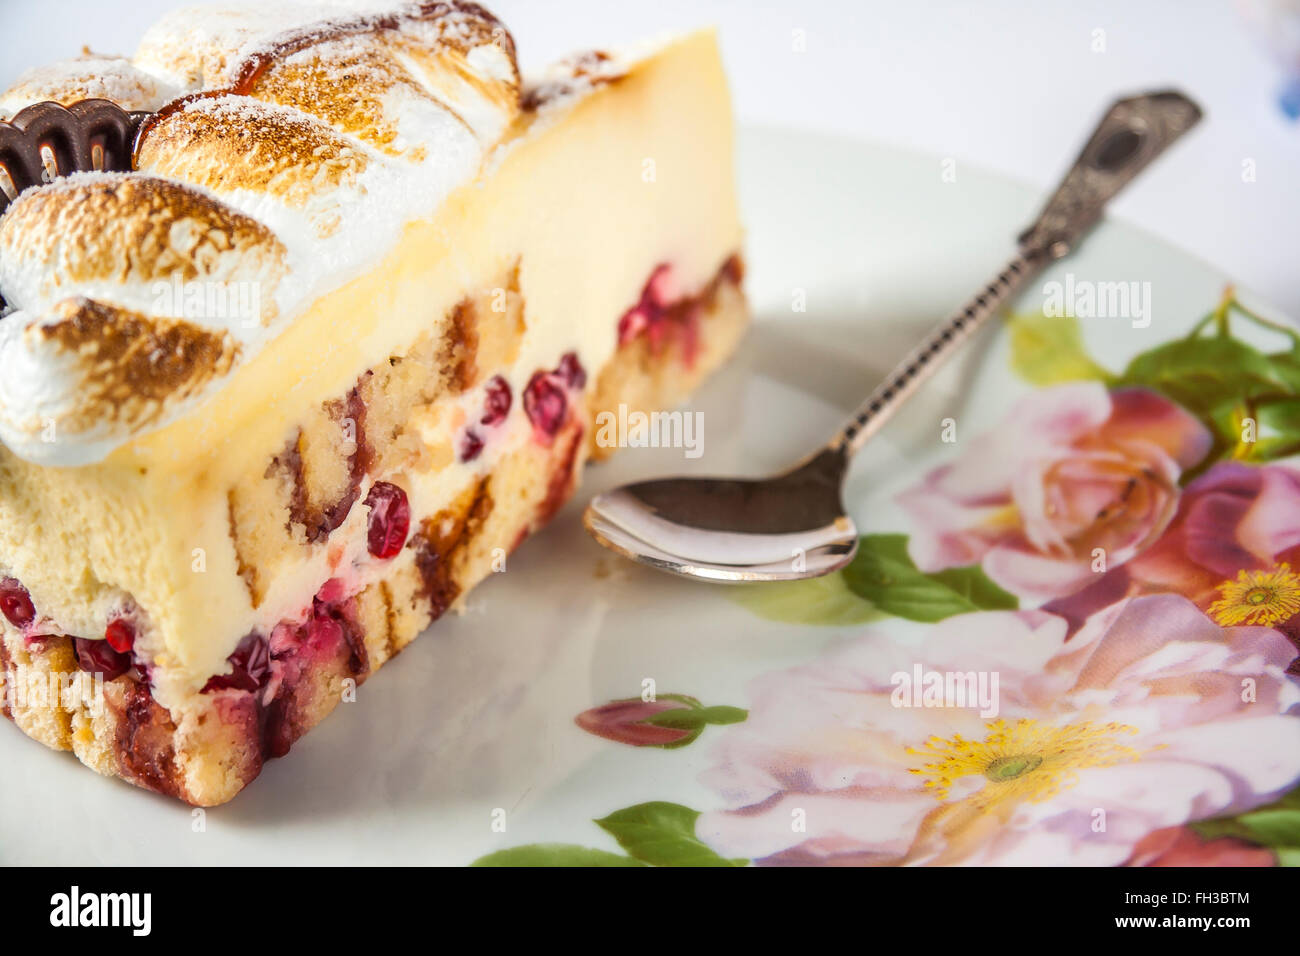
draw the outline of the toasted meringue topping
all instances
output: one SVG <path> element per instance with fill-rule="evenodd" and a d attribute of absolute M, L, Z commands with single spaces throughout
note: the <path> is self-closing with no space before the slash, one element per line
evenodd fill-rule
<path fill-rule="evenodd" d="M 292 207 L 303 208 L 314 198 L 345 187 L 355 190 L 357 179 L 371 160 L 349 139 L 296 110 L 271 106 L 249 97 L 204 94 L 177 110 L 161 115 L 141 139 L 136 158 L 137 169 L 185 181 L 223 195 L 238 190 L 264 193 Z"/>
<path fill-rule="evenodd" d="M 521 85 L 513 40 L 499 21 L 474 3 L 388 0 L 291 0 L 193 8 L 170 15 L 147 33 L 133 61 L 105 58 L 80 60 L 28 74 L 0 103 L 6 110 L 34 96 L 66 100 L 97 92 L 133 109 L 157 109 L 138 134 L 134 174 L 77 176 L 24 193 L 0 220 L 0 292 L 14 311 L 0 320 L 0 438 L 21 457 L 58 465 L 98 460 L 145 430 L 158 427 L 215 392 L 233 369 L 277 335 L 316 298 L 347 282 L 391 250 L 409 219 L 432 216 L 449 193 L 471 182 L 519 129 Z M 571 97 L 622 74 L 623 62 L 599 55 L 562 66 L 546 101 Z M 189 284 L 242 294 L 253 285 L 256 315 L 250 323 L 246 310 L 194 309 Z"/>
<path fill-rule="evenodd" d="M 240 348 L 228 332 L 204 328 L 183 320 L 153 317 L 82 298 L 64 301 L 54 308 L 50 321 L 31 329 L 39 343 L 70 359 L 86 371 L 86 387 L 91 396 L 86 413 L 94 419 L 130 417 L 142 423 L 156 417 L 167 402 L 183 401 L 206 381 L 229 370 Z"/>
<path fill-rule="evenodd" d="M 393 114 L 403 106 L 419 105 L 444 109 L 386 49 L 382 39 L 372 34 L 338 40 L 312 47 L 272 64 L 249 86 L 249 95 L 268 103 L 291 107 L 312 115 L 342 133 L 356 138 L 389 155 L 402 155 L 398 145 L 400 119 Z M 408 151 L 426 148 L 422 144 L 408 145 Z"/>
<path fill-rule="evenodd" d="M 228 332 L 205 328 L 184 320 L 149 316 L 85 298 L 71 298 L 59 303 L 39 322 L 24 321 L 20 312 L 0 323 L 0 439 L 34 462 L 76 464 L 95 460 L 120 441 L 120 435 L 155 426 L 180 410 L 210 383 L 230 373 L 241 347 Z M 76 437 L 69 445 L 66 433 Z"/>
<path fill-rule="evenodd" d="M 128 58 L 87 55 L 26 71 L 0 98 L 0 119 L 12 117 L 25 107 L 42 101 L 53 101 L 65 106 L 84 99 L 107 99 L 130 111 L 154 111 L 178 94 L 178 89 L 166 81 L 136 66 Z"/>
<path fill-rule="evenodd" d="M 317 4 L 314 11 L 301 3 L 244 2 L 218 6 L 194 6 L 177 9 L 166 15 L 145 33 L 134 57 L 135 65 L 155 75 L 166 77 L 179 88 L 191 91 L 221 87 L 232 81 L 235 68 L 244 60 L 248 46 L 321 18 L 328 3 Z"/>
<path fill-rule="evenodd" d="M 0 220 L 0 286 L 11 305 L 37 317 L 71 296 L 88 296 L 148 314 L 158 310 L 160 281 L 259 282 L 269 311 L 263 321 L 275 318 L 274 293 L 285 271 L 285 249 L 270 229 L 195 189 L 176 182 L 135 174 L 85 173 L 62 179 L 45 187 L 26 191 Z"/>
<path fill-rule="evenodd" d="M 630 64 L 627 58 L 604 50 L 591 50 L 574 54 L 551 65 L 544 74 L 536 79 L 523 94 L 522 108 L 532 111 L 544 112 L 561 107 L 601 86 L 611 83 L 626 75 Z"/>

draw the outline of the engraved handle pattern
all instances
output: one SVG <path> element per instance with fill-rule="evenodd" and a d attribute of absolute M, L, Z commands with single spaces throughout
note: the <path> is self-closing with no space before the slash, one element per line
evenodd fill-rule
<path fill-rule="evenodd" d="M 1064 256 L 1100 218 L 1105 204 L 1157 157 L 1201 119 L 1202 111 L 1194 102 L 1178 92 L 1164 91 L 1120 100 L 1111 106 L 1081 152 L 1078 158 L 1033 225 L 1018 237 L 1022 248 L 1044 249 L 1053 260 Z"/>
<path fill-rule="evenodd" d="M 871 394 L 829 444 L 830 450 L 853 455 L 892 415 L 961 345 L 1050 262 L 1067 254 L 1101 217 L 1106 203 L 1151 162 L 1200 120 L 1202 112 L 1194 102 L 1178 92 L 1164 91 L 1120 100 L 1111 106 L 1035 222 L 1019 236 L 1020 251 L 972 301 L 930 333 Z"/>
<path fill-rule="evenodd" d="M 1044 254 L 1022 252 L 1011 260 L 988 285 L 959 311 L 935 329 L 907 355 L 871 394 L 831 443 L 833 450 L 845 449 L 850 455 L 856 452 L 948 357 L 1011 298 L 1040 270 Z"/>

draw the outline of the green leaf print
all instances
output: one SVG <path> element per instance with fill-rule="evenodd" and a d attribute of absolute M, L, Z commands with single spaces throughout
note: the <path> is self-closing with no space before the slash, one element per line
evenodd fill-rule
<path fill-rule="evenodd" d="M 679 866 L 704 867 L 742 867 L 748 865 L 748 860 L 723 858 L 696 837 L 695 825 L 700 813 L 680 804 L 656 801 L 624 808 L 594 822 L 617 840 L 627 855 L 570 844 L 533 844 L 505 849 L 480 857 L 471 866 L 530 867 Z M 711 708 L 719 710 L 738 710 L 734 708 Z"/>
<path fill-rule="evenodd" d="M 1142 386 L 1160 392 L 1190 411 L 1204 417 L 1213 409 L 1231 401 L 1290 391 L 1286 379 L 1267 356 L 1247 344 L 1228 337 L 1183 339 L 1160 346 L 1137 356 L 1119 377 L 1118 384 L 1122 386 Z"/>
<path fill-rule="evenodd" d="M 842 575 L 837 573 L 800 581 L 773 582 L 728 589 L 727 595 L 759 617 L 776 622 L 834 626 L 854 626 L 889 616 L 851 589 Z"/>
<path fill-rule="evenodd" d="M 1008 318 L 1007 325 L 1010 333 L 1011 367 L 1024 381 L 1037 386 L 1048 386 L 1067 382 L 1086 381 L 1110 382 L 1113 376 L 1089 356 L 1083 342 L 1078 319 L 1071 316 L 1049 316 L 1041 314 L 1022 314 Z"/>
<path fill-rule="evenodd" d="M 1275 802 L 1231 817 L 1223 817 L 1193 822 L 1189 826 L 1205 839 L 1231 837 L 1274 850 L 1281 866 L 1300 866 L 1300 787 L 1291 791 Z"/>
<path fill-rule="evenodd" d="M 612 835 L 632 857 L 655 866 L 745 866 L 748 860 L 729 860 L 720 856 L 695 836 L 695 824 L 700 812 L 678 804 L 656 801 L 625 808 L 595 822 Z"/>
<path fill-rule="evenodd" d="M 569 844 L 532 844 L 502 850 L 483 856 L 469 865 L 476 867 L 614 867 L 645 866 L 641 861 L 620 854 Z"/>
<path fill-rule="evenodd" d="M 927 574 L 917 569 L 907 552 L 907 536 L 900 534 L 863 535 L 854 561 L 842 572 L 849 588 L 881 610 L 905 619 L 922 622 L 936 622 L 955 615 L 980 610 L 1016 610 L 1019 600 L 993 583 L 978 566 L 948 569 L 934 574 Z"/>
<path fill-rule="evenodd" d="M 700 709 L 681 709 L 664 711 L 647 718 L 643 723 L 679 729 L 701 729 L 709 724 L 722 725 L 742 722 L 747 718 L 748 712 L 741 708 L 719 705 Z"/>

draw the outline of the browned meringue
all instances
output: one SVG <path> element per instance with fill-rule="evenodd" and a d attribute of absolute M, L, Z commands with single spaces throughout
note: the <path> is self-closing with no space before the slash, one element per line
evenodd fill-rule
<path fill-rule="evenodd" d="M 485 156 L 505 137 L 519 115 L 520 82 L 512 38 L 497 19 L 473 3 L 384 0 L 294 0 L 179 10 L 150 29 L 133 60 L 90 57 L 31 72 L 0 99 L 0 107 L 11 112 L 39 98 L 68 102 L 90 95 L 108 96 L 129 109 L 161 109 L 139 132 L 134 174 L 85 173 L 23 194 L 0 220 L 0 291 L 12 311 L 0 322 L 0 440 L 21 457 L 42 463 L 77 464 L 98 460 L 142 431 L 163 424 L 217 388 L 236 364 L 258 350 L 317 297 L 351 279 L 391 249 L 411 216 L 431 215 L 451 192 L 479 176 Z M 135 367 L 143 394 L 135 402 L 118 386 L 133 379 L 106 366 L 138 355 L 138 347 L 186 341 L 180 358 L 157 374 Z M 195 282 L 239 299 L 243 312 L 188 306 L 206 298 Z M 72 314 L 99 316 L 67 326 Z M 108 396 L 129 411 L 113 414 Z"/>

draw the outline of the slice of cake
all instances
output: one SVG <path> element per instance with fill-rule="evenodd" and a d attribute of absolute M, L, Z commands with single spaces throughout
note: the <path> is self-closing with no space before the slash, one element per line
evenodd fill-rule
<path fill-rule="evenodd" d="M 703 32 L 629 56 L 593 51 L 560 64 L 534 83 L 521 83 L 510 33 L 475 4 L 332 1 L 188 9 L 153 27 L 132 59 L 88 58 L 28 73 L 0 102 L 10 117 L 34 101 L 114 96 L 125 109 L 145 112 L 130 173 L 81 172 L 23 192 L 0 218 L 0 471 L 0 600 L 5 714 L 32 738 L 73 752 L 92 769 L 201 806 L 225 802 L 486 575 L 566 501 L 595 445 L 594 415 L 622 404 L 642 411 L 676 404 L 732 351 L 746 323 L 728 97 L 713 35 Z"/>

